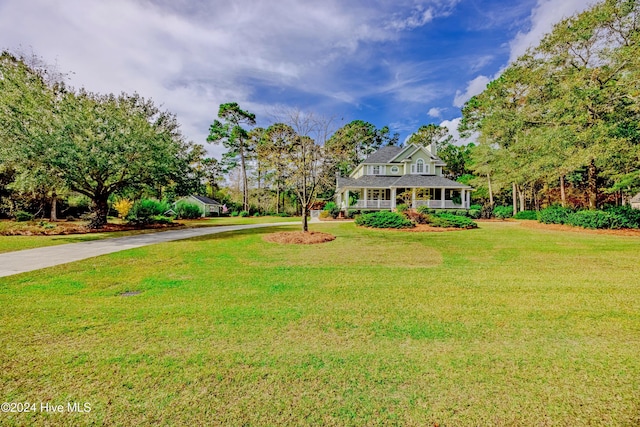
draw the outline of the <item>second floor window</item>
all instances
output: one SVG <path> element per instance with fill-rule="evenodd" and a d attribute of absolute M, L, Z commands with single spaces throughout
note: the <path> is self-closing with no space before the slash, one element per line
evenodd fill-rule
<path fill-rule="evenodd" d="M 422 159 L 418 159 L 416 163 L 416 173 L 419 174 L 423 174 L 424 172 L 424 162 Z"/>
<path fill-rule="evenodd" d="M 373 172 L 371 172 L 375 175 L 379 175 L 380 173 L 380 166 L 373 166 Z"/>

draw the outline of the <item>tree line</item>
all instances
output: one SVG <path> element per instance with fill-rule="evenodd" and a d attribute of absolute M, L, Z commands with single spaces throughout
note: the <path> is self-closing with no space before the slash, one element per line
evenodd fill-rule
<path fill-rule="evenodd" d="M 639 5 L 635 0 L 607 0 L 586 11 L 558 23 L 537 47 L 531 49 L 511 65 L 480 94 L 472 98 L 465 104 L 460 129 L 466 135 L 477 135 L 478 146 L 473 148 L 468 166 L 477 178 L 472 182 L 481 190 L 476 196 L 483 195 L 490 204 L 494 204 L 494 199 L 511 195 L 515 208 L 521 211 L 555 203 L 594 209 L 605 204 L 622 204 L 640 190 L 640 74 L 640 34 Z"/>

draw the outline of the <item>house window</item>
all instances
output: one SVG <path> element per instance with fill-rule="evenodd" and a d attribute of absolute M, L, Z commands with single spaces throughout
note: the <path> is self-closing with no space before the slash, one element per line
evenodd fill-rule
<path fill-rule="evenodd" d="M 418 159 L 416 163 L 416 173 L 419 174 L 423 174 L 424 172 L 424 160 L 422 159 Z"/>
<path fill-rule="evenodd" d="M 379 175 L 380 173 L 380 167 L 379 165 L 377 166 L 373 166 L 373 174 L 375 175 Z"/>
<path fill-rule="evenodd" d="M 392 166 L 391 169 L 391 173 L 395 174 L 399 172 L 399 168 L 396 166 Z"/>

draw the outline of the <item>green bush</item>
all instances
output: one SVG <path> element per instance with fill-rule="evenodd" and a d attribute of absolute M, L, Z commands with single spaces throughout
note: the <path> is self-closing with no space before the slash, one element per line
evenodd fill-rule
<path fill-rule="evenodd" d="M 428 207 L 429 206 L 419 206 L 417 209 L 418 212 L 424 214 L 432 214 L 436 213 L 436 210 Z"/>
<path fill-rule="evenodd" d="M 260 213 L 258 212 L 256 212 L 252 215 L 255 217 L 259 217 L 260 215 Z"/>
<path fill-rule="evenodd" d="M 133 223 L 144 224 L 148 224 L 153 222 L 153 216 L 161 216 L 170 209 L 169 205 L 166 203 L 151 199 L 142 199 L 134 203 L 134 204 L 127 216 L 127 220 Z"/>
<path fill-rule="evenodd" d="M 466 210 L 462 210 L 462 209 L 460 210 L 456 210 L 452 213 L 455 215 L 460 216 L 468 216 L 468 211 Z"/>
<path fill-rule="evenodd" d="M 547 224 L 566 224 L 570 215 L 574 212 L 570 209 L 558 205 L 554 205 L 541 210 L 538 214 L 538 218 L 539 222 Z"/>
<path fill-rule="evenodd" d="M 353 219 L 357 216 L 361 214 L 360 210 L 354 209 L 349 209 L 346 214 L 346 218 L 349 219 Z"/>
<path fill-rule="evenodd" d="M 478 204 L 472 204 L 469 209 L 472 210 L 482 210 L 482 205 Z"/>
<path fill-rule="evenodd" d="M 249 212 L 245 210 L 241 211 L 239 213 L 240 218 L 241 217 L 247 217 L 249 216 Z"/>
<path fill-rule="evenodd" d="M 15 214 L 15 221 L 20 222 L 29 221 L 33 220 L 34 216 L 34 215 L 28 212 L 22 211 L 17 211 Z"/>
<path fill-rule="evenodd" d="M 199 206 L 195 204 L 186 202 L 178 202 L 175 209 L 177 217 L 181 219 L 196 219 L 201 217 L 203 212 Z"/>
<path fill-rule="evenodd" d="M 407 204 L 398 204 L 396 207 L 396 209 L 398 213 L 402 213 L 406 212 L 409 208 Z"/>
<path fill-rule="evenodd" d="M 238 217 L 239 213 L 238 211 L 234 211 L 232 212 L 231 212 L 230 216 L 233 217 Z"/>
<path fill-rule="evenodd" d="M 467 217 L 459 216 L 448 213 L 439 213 L 441 214 L 432 215 L 431 218 L 430 224 L 435 227 L 450 228 L 464 228 L 466 229 L 477 228 L 477 223 Z"/>
<path fill-rule="evenodd" d="M 468 216 L 473 219 L 477 219 L 481 218 L 481 215 L 482 213 L 480 209 L 470 209 L 468 212 Z"/>
<path fill-rule="evenodd" d="M 513 208 L 509 206 L 495 206 L 493 210 L 493 216 L 499 219 L 503 219 L 512 217 L 513 213 Z"/>
<path fill-rule="evenodd" d="M 634 209 L 629 206 L 622 206 L 618 207 L 613 207 L 606 209 L 609 214 L 616 217 L 616 219 L 620 224 L 622 228 L 631 228 L 635 229 L 640 228 L 640 209 Z"/>
<path fill-rule="evenodd" d="M 613 229 L 622 228 L 616 217 L 604 211 L 598 210 L 582 210 L 580 211 L 574 212 L 569 215 L 566 223 L 570 225 L 577 226 L 584 228 L 595 229 Z"/>
<path fill-rule="evenodd" d="M 362 226 L 376 228 L 409 228 L 414 226 L 413 223 L 398 213 L 389 211 L 381 211 L 377 212 L 369 213 L 358 216 L 355 221 L 356 224 Z"/>
<path fill-rule="evenodd" d="M 515 219 L 526 220 L 537 220 L 537 211 L 526 210 L 524 211 L 518 212 L 514 217 Z"/>
<path fill-rule="evenodd" d="M 329 212 L 330 216 L 335 219 L 339 216 L 340 210 L 340 209 L 335 202 L 331 201 L 331 202 L 326 203 L 323 209 L 325 211 Z"/>
<path fill-rule="evenodd" d="M 170 217 L 162 215 L 153 215 L 151 219 L 151 223 L 156 224 L 168 224 L 173 222 L 173 219 Z"/>

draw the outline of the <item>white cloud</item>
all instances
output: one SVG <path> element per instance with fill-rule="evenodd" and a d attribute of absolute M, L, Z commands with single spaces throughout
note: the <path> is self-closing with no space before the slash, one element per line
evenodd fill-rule
<path fill-rule="evenodd" d="M 550 32 L 555 24 L 566 18 L 583 11 L 600 1 L 593 0 L 589 1 L 585 0 L 538 0 L 536 7 L 532 11 L 530 19 L 531 25 L 527 32 L 519 32 L 516 36 L 510 43 L 510 63 L 514 61 L 520 56 L 525 53 L 528 48 L 535 46 L 541 41 L 545 34 Z"/>
<path fill-rule="evenodd" d="M 462 118 L 458 117 L 451 120 L 445 120 L 440 123 L 440 126 L 448 128 L 449 134 L 453 137 L 455 145 L 466 145 L 470 143 L 475 143 L 478 135 L 472 135 L 467 138 L 462 138 L 458 130 L 458 127 Z"/>
<path fill-rule="evenodd" d="M 335 74 L 364 43 L 398 39 L 398 32 L 425 25 L 435 17 L 445 13 L 458 0 L 403 0 L 380 3 L 374 8 L 367 2 L 281 0 L 274 2 L 251 0 L 236 0 L 227 7 L 219 7 L 219 2 L 151 0 L 29 0 L 5 0 L 0 3 L 0 36 L 5 48 L 15 49 L 21 46 L 43 56 L 46 61 L 58 63 L 62 71 L 71 70 L 70 84 L 99 92 L 138 92 L 177 114 L 185 135 L 199 143 L 205 142 L 209 124 L 213 119 L 221 102 L 237 101 L 245 108 L 266 108 L 257 102 L 256 87 L 267 87 L 275 91 L 286 88 L 353 103 L 358 93 L 336 90 Z M 430 97 L 430 88 L 415 82 L 398 82 L 385 89 L 401 100 L 418 100 Z"/>
<path fill-rule="evenodd" d="M 428 114 L 428 116 L 435 118 L 441 117 L 443 109 L 434 107 L 429 110 L 427 114 Z"/>
<path fill-rule="evenodd" d="M 467 101 L 472 97 L 481 93 L 485 90 L 487 85 L 491 80 L 488 76 L 480 75 L 467 83 L 467 89 L 463 92 L 459 90 L 456 93 L 454 100 L 453 105 L 457 107 L 462 107 L 466 101 Z"/>

